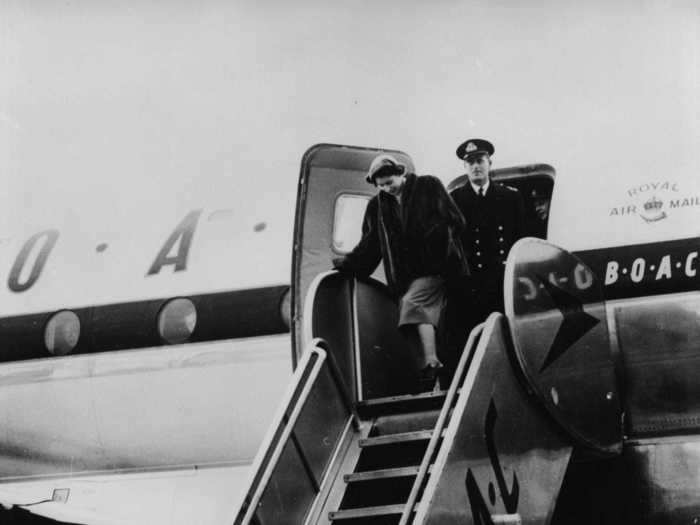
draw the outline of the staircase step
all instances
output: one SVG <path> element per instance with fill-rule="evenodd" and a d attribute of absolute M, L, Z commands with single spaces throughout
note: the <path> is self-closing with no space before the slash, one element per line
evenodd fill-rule
<path fill-rule="evenodd" d="M 439 392 L 429 392 L 413 395 L 404 395 L 373 399 L 362 401 L 357 404 L 357 410 L 361 417 L 372 417 L 387 414 L 394 414 L 429 410 L 433 410 L 441 408 L 446 396 L 446 392 L 441 391 Z"/>
<path fill-rule="evenodd" d="M 342 500 L 337 508 L 341 510 L 355 508 L 374 506 L 381 506 L 405 503 L 408 499 L 415 480 L 415 476 L 408 476 L 404 477 L 393 477 L 351 482 L 346 485 Z"/>
<path fill-rule="evenodd" d="M 380 470 L 414 466 L 420 464 L 425 454 L 429 440 L 409 440 L 385 444 L 380 444 L 373 446 L 360 448 L 361 452 L 354 469 L 355 472 Z"/>
<path fill-rule="evenodd" d="M 350 509 L 335 511 L 329 513 L 329 519 L 333 521 L 334 520 L 348 519 L 369 517 L 395 514 L 399 515 L 403 512 L 405 505 L 403 504 L 398 504 L 396 505 L 391 505 Z"/>
<path fill-rule="evenodd" d="M 376 437 L 392 435 L 404 433 L 424 431 L 433 431 L 438 418 L 440 411 L 436 409 L 414 413 L 407 413 L 391 415 L 383 415 L 376 418 L 368 437 Z"/>
<path fill-rule="evenodd" d="M 361 517 L 357 518 L 343 519 L 338 519 L 331 521 L 326 522 L 341 525 L 400 525 L 401 514 L 384 514 L 382 515 Z"/>
<path fill-rule="evenodd" d="M 399 443 L 414 441 L 429 440 L 432 436 L 432 430 L 422 430 L 424 431 L 407 432 L 366 438 L 359 439 L 359 445 L 361 448 Z"/>
<path fill-rule="evenodd" d="M 413 476 L 417 475 L 420 468 L 421 467 L 417 465 L 415 466 L 396 468 L 359 472 L 354 472 L 350 474 L 346 474 L 342 477 L 346 483 L 386 478 L 397 477 Z M 432 472 L 433 467 L 431 464 L 428 469 L 428 473 Z"/>
<path fill-rule="evenodd" d="M 416 476 L 419 470 L 419 466 L 411 466 L 409 467 L 394 468 L 359 472 L 354 472 L 349 474 L 345 474 L 343 478 L 346 483 L 384 478 L 395 477 Z"/>

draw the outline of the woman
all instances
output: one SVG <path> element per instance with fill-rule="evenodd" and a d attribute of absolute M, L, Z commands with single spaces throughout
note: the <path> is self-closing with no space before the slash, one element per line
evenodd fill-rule
<path fill-rule="evenodd" d="M 380 192 L 369 201 L 364 217 L 361 241 L 347 256 L 334 259 L 334 267 L 365 276 L 370 275 L 383 259 L 389 289 L 399 300 L 399 327 L 411 338 L 419 342 L 421 367 L 420 390 L 431 390 L 442 364 L 437 356 L 436 331 L 445 301 L 445 283 L 449 278 L 462 276 L 469 273 L 459 239 L 465 226 L 464 219 L 439 179 L 430 175 L 420 176 L 407 172 L 406 167 L 389 155 L 381 155 L 374 159 L 365 179 L 379 188 Z"/>

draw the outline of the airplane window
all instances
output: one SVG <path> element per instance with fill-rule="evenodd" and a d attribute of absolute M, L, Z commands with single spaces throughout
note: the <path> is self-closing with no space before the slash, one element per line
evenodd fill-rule
<path fill-rule="evenodd" d="M 188 340 L 194 331 L 197 321 L 197 314 L 195 306 L 192 301 L 186 298 L 177 298 L 170 301 L 163 306 L 158 316 L 158 332 L 162 339 L 168 343 L 173 344 L 182 343 Z"/>
<path fill-rule="evenodd" d="M 280 303 L 280 313 L 281 317 L 287 328 L 291 328 L 291 287 L 284 294 Z"/>
<path fill-rule="evenodd" d="M 361 238 L 361 232 L 362 222 L 367 205 L 369 201 L 369 197 L 365 195 L 347 194 L 342 194 L 336 201 L 334 215 L 333 240 L 333 248 L 335 252 L 343 254 L 351 251 L 357 244 Z"/>
<path fill-rule="evenodd" d="M 61 356 L 70 353 L 76 346 L 80 336 L 80 321 L 77 315 L 71 311 L 60 311 L 53 315 L 49 320 L 45 327 L 44 338 L 46 349 L 53 355 Z"/>

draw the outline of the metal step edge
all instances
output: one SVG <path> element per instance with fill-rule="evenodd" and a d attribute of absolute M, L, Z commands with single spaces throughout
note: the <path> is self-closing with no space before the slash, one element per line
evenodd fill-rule
<path fill-rule="evenodd" d="M 362 448 L 382 445 L 414 441 L 429 440 L 432 436 L 434 430 L 423 430 L 421 431 L 417 431 L 385 435 L 365 438 L 361 438 L 358 445 Z"/>
<path fill-rule="evenodd" d="M 350 474 L 346 474 L 342 477 L 346 483 L 389 478 L 415 476 L 419 473 L 420 466 L 411 466 L 409 467 L 403 467 L 359 472 L 354 472 Z M 431 464 L 427 472 L 432 473 L 433 466 Z"/>
<path fill-rule="evenodd" d="M 359 446 L 362 448 L 390 444 L 424 440 L 429 440 L 432 436 L 433 430 L 422 430 L 420 431 L 416 431 L 392 434 L 363 438 L 359 440 Z"/>
<path fill-rule="evenodd" d="M 343 476 L 344 482 L 349 483 L 359 481 L 396 477 L 416 476 L 419 470 L 419 466 L 412 466 L 410 467 L 404 467 L 367 471 L 350 473 Z"/>
<path fill-rule="evenodd" d="M 431 400 L 437 398 L 445 398 L 446 394 L 446 391 L 440 391 L 436 392 L 429 392 L 417 394 L 411 394 L 378 398 L 371 399 L 358 402 L 358 407 L 371 407 L 396 403 L 401 403 L 409 401 L 416 401 Z"/>
<path fill-rule="evenodd" d="M 402 514 L 406 504 L 394 504 L 396 505 L 391 505 L 371 507 L 366 507 L 342 510 L 329 512 L 329 520 L 333 521 L 335 520 L 359 518 L 385 515 Z"/>

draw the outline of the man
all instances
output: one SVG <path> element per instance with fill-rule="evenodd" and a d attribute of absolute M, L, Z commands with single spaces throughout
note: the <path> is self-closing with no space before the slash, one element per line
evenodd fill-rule
<path fill-rule="evenodd" d="M 374 184 L 381 191 L 368 202 L 362 228 L 362 238 L 356 247 L 344 257 L 334 258 L 333 263 L 336 268 L 363 276 L 370 275 L 383 259 L 389 289 L 399 300 L 399 326 L 413 340 L 417 340 L 420 350 L 421 390 L 429 390 L 434 386 L 438 370 L 443 367 L 436 354 L 436 330 L 444 307 L 445 279 L 454 273 L 452 250 L 464 227 L 464 220 L 438 178 L 429 175 L 421 176 L 406 172 L 406 168 L 390 155 L 379 155 L 371 164 L 366 177 L 367 182 Z M 459 263 L 462 274 L 469 271 L 463 258 Z"/>
<path fill-rule="evenodd" d="M 472 317 L 471 327 L 483 321 L 493 311 L 503 311 L 503 281 L 506 259 L 510 249 L 516 241 L 525 235 L 526 221 L 524 202 L 522 196 L 516 189 L 494 182 L 490 178 L 490 171 L 495 148 L 489 141 L 481 139 L 471 139 L 460 144 L 456 151 L 457 157 L 463 161 L 467 170 L 468 182 L 452 191 L 451 196 L 464 216 L 467 224 L 462 236 L 462 243 L 472 271 L 472 277 L 469 288 L 461 291 L 462 299 L 469 302 L 461 304 L 463 308 L 467 308 Z M 472 296 L 465 299 L 465 295 Z"/>

